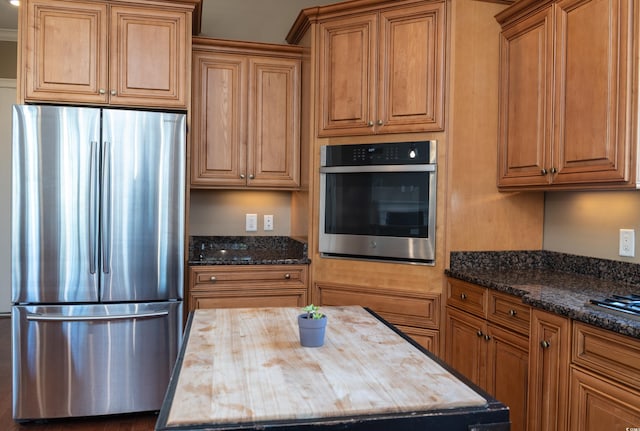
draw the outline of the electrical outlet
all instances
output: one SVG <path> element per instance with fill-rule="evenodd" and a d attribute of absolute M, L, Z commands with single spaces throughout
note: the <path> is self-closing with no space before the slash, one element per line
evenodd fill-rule
<path fill-rule="evenodd" d="M 635 231 L 632 229 L 620 229 L 619 234 L 619 256 L 634 257 L 635 255 Z"/>
<path fill-rule="evenodd" d="M 246 214 L 246 231 L 249 232 L 253 232 L 257 231 L 257 214 Z"/>
<path fill-rule="evenodd" d="M 264 215 L 264 227 L 263 225 L 264 231 L 273 231 L 274 227 L 274 222 L 273 215 Z"/>

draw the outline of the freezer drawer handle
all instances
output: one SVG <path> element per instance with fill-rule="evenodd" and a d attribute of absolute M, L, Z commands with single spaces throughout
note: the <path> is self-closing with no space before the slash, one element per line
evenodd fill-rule
<path fill-rule="evenodd" d="M 161 311 L 157 312 L 153 312 L 137 314 L 108 315 L 94 316 L 46 316 L 39 314 L 27 314 L 27 320 L 34 321 L 85 321 L 108 320 L 118 320 L 138 318 L 159 317 L 168 315 L 168 311 Z"/>

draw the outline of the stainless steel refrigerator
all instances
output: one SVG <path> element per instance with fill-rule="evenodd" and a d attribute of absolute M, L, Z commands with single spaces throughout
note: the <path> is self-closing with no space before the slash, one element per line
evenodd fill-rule
<path fill-rule="evenodd" d="M 13 109 L 12 184 L 12 304 L 13 414 L 15 420 L 101 415 L 160 409 L 182 336 L 182 304 L 184 269 L 186 123 L 184 114 L 95 108 L 16 105 Z"/>

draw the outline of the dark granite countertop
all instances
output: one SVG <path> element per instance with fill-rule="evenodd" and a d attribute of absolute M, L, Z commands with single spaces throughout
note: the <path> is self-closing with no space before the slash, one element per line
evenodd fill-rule
<path fill-rule="evenodd" d="M 626 317 L 597 308 L 589 303 L 590 299 L 603 299 L 613 294 L 627 295 L 632 293 L 640 294 L 640 265 L 636 264 L 544 251 L 509 251 L 489 252 L 452 252 L 450 266 L 444 273 L 449 276 L 520 297 L 525 304 L 625 335 L 640 338 L 640 318 Z"/>
<path fill-rule="evenodd" d="M 262 264 L 266 265 L 279 264 L 309 264 L 306 243 L 289 237 L 277 236 L 191 236 L 189 243 L 189 265 L 245 265 Z"/>

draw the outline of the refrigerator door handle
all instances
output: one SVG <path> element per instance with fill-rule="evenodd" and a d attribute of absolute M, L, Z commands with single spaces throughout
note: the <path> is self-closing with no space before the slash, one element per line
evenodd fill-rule
<path fill-rule="evenodd" d="M 153 312 L 133 314 L 106 315 L 74 316 L 56 315 L 28 314 L 26 317 L 27 320 L 32 321 L 94 321 L 117 320 L 144 318 L 168 316 L 168 311 L 159 311 L 157 312 Z"/>
<path fill-rule="evenodd" d="M 102 272 L 106 274 L 110 272 L 111 232 L 110 202 L 111 196 L 111 178 L 110 143 L 105 141 L 102 147 L 102 176 L 101 180 L 102 200 L 102 212 L 101 235 L 102 255 Z"/>
<path fill-rule="evenodd" d="M 90 163 L 89 214 L 89 240 L 90 274 L 96 274 L 98 263 L 98 252 L 97 248 L 98 238 L 98 204 L 97 200 L 98 192 L 99 164 L 99 150 L 97 141 L 91 141 Z"/>

